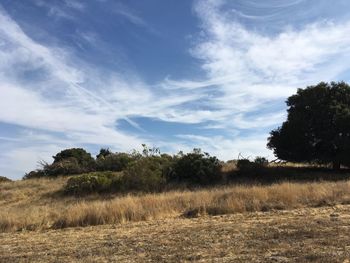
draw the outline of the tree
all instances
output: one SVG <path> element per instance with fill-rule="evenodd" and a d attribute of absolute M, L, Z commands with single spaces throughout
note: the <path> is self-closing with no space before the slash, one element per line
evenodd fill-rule
<path fill-rule="evenodd" d="M 8 178 L 3 176 L 0 176 L 0 183 L 5 182 L 10 182 L 13 181 Z"/>
<path fill-rule="evenodd" d="M 97 159 L 102 159 L 112 154 L 113 154 L 110 150 L 109 148 L 101 148 L 99 154 L 97 155 L 96 156 Z"/>
<path fill-rule="evenodd" d="M 283 123 L 281 127 L 271 131 L 267 146 L 272 149 L 277 157 L 282 160 L 300 162 L 316 162 L 325 164 L 332 163 L 334 169 L 340 169 L 340 165 L 350 166 L 350 86 L 343 82 L 337 82 L 326 83 L 322 82 L 315 86 L 309 86 L 304 89 L 298 89 L 297 93 L 287 99 L 288 113 L 287 120 Z"/>
<path fill-rule="evenodd" d="M 99 156 L 96 161 L 96 169 L 100 171 L 121 171 L 125 169 L 128 165 L 128 164 L 134 160 L 136 159 L 134 158 L 130 154 L 124 153 L 111 153 L 107 155 L 103 157 L 104 156 Z"/>
<path fill-rule="evenodd" d="M 214 183 L 219 182 L 221 178 L 221 165 L 219 160 L 215 156 L 211 156 L 207 153 L 202 153 L 200 149 L 194 148 L 192 152 L 181 156 L 177 159 L 172 167 L 171 171 L 168 172 L 167 176 L 168 181 L 172 182 L 181 183 L 187 183 L 201 185 L 206 185 Z"/>
<path fill-rule="evenodd" d="M 68 159 L 68 160 L 73 158 L 77 161 L 79 165 L 86 167 L 90 167 L 94 165 L 95 160 L 92 158 L 91 154 L 85 151 L 84 149 L 80 148 L 72 148 L 68 149 L 65 149 L 53 156 L 54 161 L 53 164 L 61 162 Z"/>

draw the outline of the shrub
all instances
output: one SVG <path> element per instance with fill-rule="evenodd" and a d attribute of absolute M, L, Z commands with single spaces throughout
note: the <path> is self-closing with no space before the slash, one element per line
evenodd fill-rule
<path fill-rule="evenodd" d="M 56 177 L 60 175 L 69 175 L 86 173 L 91 171 L 92 169 L 89 167 L 85 167 L 82 165 L 80 165 L 76 159 L 72 157 L 73 158 L 67 158 L 58 162 L 54 162 L 53 164 L 41 163 L 42 167 L 41 169 L 38 169 L 25 174 L 23 178 L 24 179 L 30 179 L 44 177 Z"/>
<path fill-rule="evenodd" d="M 117 173 L 109 172 L 97 172 L 93 173 L 90 173 L 72 177 L 68 180 L 64 189 L 64 192 L 67 194 L 81 195 L 82 194 L 97 193 L 110 192 L 119 190 L 121 178 L 121 174 Z"/>
<path fill-rule="evenodd" d="M 9 182 L 13 180 L 10 180 L 10 179 L 6 177 L 0 176 L 0 183 L 5 182 Z"/>
<path fill-rule="evenodd" d="M 54 160 L 53 164 L 49 164 L 43 161 L 39 162 L 41 168 L 30 172 L 24 175 L 23 179 L 29 179 L 43 177 L 47 176 L 50 177 L 55 177 L 60 175 L 64 175 L 79 174 L 95 171 L 95 160 L 91 156 L 91 154 L 80 148 L 74 148 L 70 149 L 67 149 L 60 152 L 53 156 Z"/>
<path fill-rule="evenodd" d="M 261 175 L 266 172 L 267 164 L 268 166 L 268 161 L 266 158 L 262 157 L 256 157 L 254 161 L 255 162 L 252 162 L 248 159 L 241 159 L 237 161 L 237 165 L 238 173 L 241 175 L 253 176 L 257 176 Z"/>
<path fill-rule="evenodd" d="M 252 162 L 248 159 L 241 159 L 239 160 L 238 160 L 236 165 L 238 170 L 243 171 L 241 170 L 246 170 L 254 168 L 254 163 Z"/>
<path fill-rule="evenodd" d="M 106 148 L 101 148 L 99 154 L 97 155 L 96 156 L 97 159 L 105 157 L 111 154 L 114 154 L 108 149 L 110 148 L 104 149 Z"/>
<path fill-rule="evenodd" d="M 126 153 L 110 153 L 112 154 L 104 155 L 100 155 L 98 159 L 96 161 L 96 169 L 99 171 L 120 171 L 125 170 L 130 162 L 134 160 L 133 156 L 130 155 Z"/>
<path fill-rule="evenodd" d="M 70 149 L 66 149 L 58 153 L 54 156 L 53 157 L 54 161 L 53 164 L 58 163 L 64 161 L 68 159 L 71 160 L 72 158 L 76 159 L 77 163 L 81 166 L 89 169 L 93 168 L 95 161 L 91 155 L 91 154 L 85 151 L 84 149 L 80 148 L 72 148 Z"/>
<path fill-rule="evenodd" d="M 160 156 L 145 156 L 130 162 L 125 170 L 121 173 L 111 172 L 95 172 L 72 177 L 69 179 L 64 189 L 65 194 L 73 194 L 77 195 L 93 193 L 114 192 L 139 191 L 148 192 L 156 192 L 162 190 L 166 183 L 166 175 L 172 165 L 173 157 L 169 155 L 164 155 Z"/>
<path fill-rule="evenodd" d="M 54 162 L 53 164 L 49 165 L 47 165 L 44 169 L 46 175 L 48 176 L 69 175 L 76 174 L 80 174 L 92 171 L 92 168 L 88 166 L 84 166 L 84 165 L 79 163 L 77 159 L 73 157 L 69 158 L 67 158 L 62 160 L 58 162 Z"/>
<path fill-rule="evenodd" d="M 45 174 L 44 170 L 38 169 L 36 170 L 30 171 L 29 173 L 25 173 L 25 175 L 23 177 L 24 180 L 29 179 L 31 179 L 43 177 L 45 176 Z"/>
<path fill-rule="evenodd" d="M 175 163 L 172 170 L 168 175 L 168 179 L 173 182 L 180 183 L 188 183 L 192 184 L 205 185 L 218 182 L 221 180 L 220 172 L 221 168 L 221 165 L 218 159 L 209 155 L 208 153 L 202 153 L 200 150 L 196 149 L 193 152 L 179 157 L 179 158 Z"/>
<path fill-rule="evenodd" d="M 258 156 L 254 159 L 254 163 L 258 165 L 260 165 L 266 167 L 269 163 L 268 159 L 264 157 Z"/>
<path fill-rule="evenodd" d="M 131 163 L 124 172 L 123 183 L 126 189 L 150 192 L 156 191 L 160 191 L 165 185 L 166 181 L 166 177 L 165 175 L 170 165 L 171 161 L 167 156 L 147 156 L 137 160 Z"/>

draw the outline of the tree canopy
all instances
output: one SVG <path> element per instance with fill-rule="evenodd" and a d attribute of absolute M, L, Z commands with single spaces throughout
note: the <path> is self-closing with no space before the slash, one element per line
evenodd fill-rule
<path fill-rule="evenodd" d="M 95 162 L 90 153 L 89 153 L 85 150 L 81 148 L 72 148 L 68 149 L 65 149 L 53 156 L 54 162 L 54 163 L 58 163 L 68 159 L 75 158 L 79 165 L 90 165 Z"/>
<path fill-rule="evenodd" d="M 288 113 L 287 120 L 283 123 L 281 127 L 271 131 L 267 146 L 274 151 L 274 153 L 279 159 L 288 161 L 301 162 L 333 163 L 333 168 L 340 168 L 340 165 L 350 166 L 350 86 L 344 82 L 334 82 L 328 83 L 322 82 L 314 86 L 309 86 L 304 89 L 298 89 L 297 93 L 287 99 Z"/>

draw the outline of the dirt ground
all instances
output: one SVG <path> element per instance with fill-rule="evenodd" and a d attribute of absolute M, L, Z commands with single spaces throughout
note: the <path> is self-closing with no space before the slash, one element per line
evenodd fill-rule
<path fill-rule="evenodd" d="M 0 262 L 190 262 L 338 262 L 349 262 L 350 256 L 350 205 L 340 205 L 333 207 L 306 208 L 289 211 L 278 211 L 249 213 L 219 216 L 205 216 L 197 218 L 180 218 L 164 220 L 80 228 L 71 228 L 60 230 L 6 233 L 0 233 Z"/>

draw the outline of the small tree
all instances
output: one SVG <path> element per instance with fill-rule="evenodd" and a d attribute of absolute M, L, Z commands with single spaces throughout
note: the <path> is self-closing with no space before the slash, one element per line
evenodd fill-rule
<path fill-rule="evenodd" d="M 13 181 L 8 178 L 3 176 L 0 176 L 0 183 L 5 182 L 10 182 Z"/>
<path fill-rule="evenodd" d="M 220 162 L 215 156 L 211 156 L 207 153 L 202 153 L 200 149 L 194 149 L 193 152 L 180 156 L 173 166 L 171 171 L 168 174 L 168 180 L 171 181 L 181 183 L 188 183 L 192 184 L 205 185 L 219 182 L 221 178 L 220 176 L 221 166 Z"/>
<path fill-rule="evenodd" d="M 71 148 L 69 149 L 65 149 L 53 156 L 54 161 L 53 164 L 69 159 L 74 158 L 78 163 L 80 165 L 84 167 L 92 167 L 95 161 L 91 155 L 91 154 L 81 148 Z"/>
<path fill-rule="evenodd" d="M 337 83 L 333 82 L 329 84 L 322 82 L 315 86 L 310 86 L 305 89 L 299 89 L 296 94 L 287 99 L 288 113 L 287 119 L 280 127 L 275 130 L 271 131 L 267 146 L 272 149 L 277 157 L 282 160 L 297 162 L 307 162 L 332 163 L 334 169 L 339 169 L 341 165 L 350 166 L 350 86 L 343 82 Z"/>
<path fill-rule="evenodd" d="M 96 169 L 100 171 L 123 171 L 121 170 L 127 169 L 126 168 L 130 162 L 134 161 L 135 159 L 132 155 L 125 153 L 111 153 L 105 156 L 100 156 L 96 161 Z"/>
<path fill-rule="evenodd" d="M 99 154 L 97 155 L 96 156 L 97 159 L 101 159 L 106 157 L 112 154 L 113 154 L 110 150 L 109 148 L 101 148 Z"/>
<path fill-rule="evenodd" d="M 150 191 L 152 192 L 161 190 L 164 186 L 166 182 L 165 174 L 169 165 L 170 161 L 166 157 L 156 156 L 145 156 L 141 158 L 134 161 L 129 164 L 127 168 L 124 172 L 123 181 L 124 186 L 126 189 L 133 190 L 145 191 L 146 192 Z"/>

